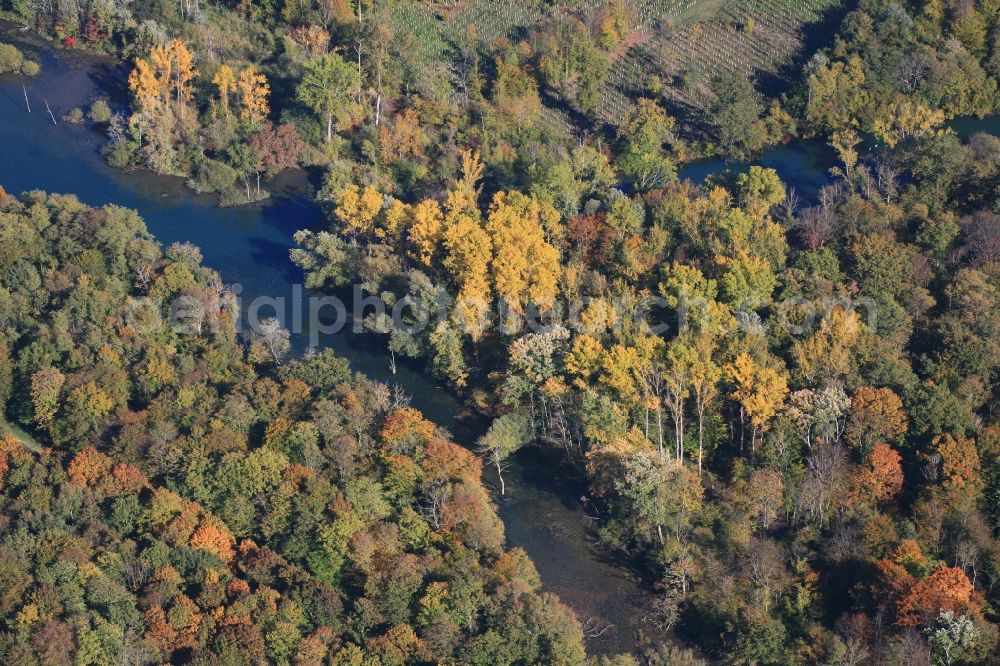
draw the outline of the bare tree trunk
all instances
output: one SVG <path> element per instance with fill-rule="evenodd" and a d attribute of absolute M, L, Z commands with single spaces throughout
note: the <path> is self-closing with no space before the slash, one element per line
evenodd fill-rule
<path fill-rule="evenodd" d="M 684 453 L 683 449 L 684 429 L 684 411 L 683 401 L 679 406 L 677 418 L 677 459 L 682 462 Z"/>
<path fill-rule="evenodd" d="M 501 487 L 501 496 L 505 496 L 505 484 L 504 480 L 502 476 L 502 466 L 499 460 L 496 460 L 495 467 L 496 465 L 497 472 Z"/>
<path fill-rule="evenodd" d="M 663 455 L 663 438 L 662 415 L 662 406 L 658 406 L 657 411 L 657 419 L 658 441 L 658 449 L 661 456 Z"/>
<path fill-rule="evenodd" d="M 703 432 L 704 410 L 704 405 L 699 403 L 698 408 L 698 472 L 700 477 L 702 475 L 703 467 Z"/>
<path fill-rule="evenodd" d="M 375 124 L 377 128 L 380 125 L 382 93 L 382 64 L 376 64 L 377 76 L 376 90 L 377 88 L 376 103 Z"/>
<path fill-rule="evenodd" d="M 739 425 L 740 423 L 740 453 L 742 454 L 744 450 L 745 440 L 745 419 L 744 410 L 741 405 L 739 414 L 740 418 Z"/>
<path fill-rule="evenodd" d="M 363 87 L 362 74 L 362 46 L 360 38 L 355 47 L 357 54 L 357 63 L 359 82 L 357 92 L 357 103 L 361 104 L 362 91 Z"/>
<path fill-rule="evenodd" d="M 534 394 L 533 390 L 529 393 L 530 403 L 531 415 L 532 437 L 535 437 L 536 431 L 536 420 L 535 407 Z"/>

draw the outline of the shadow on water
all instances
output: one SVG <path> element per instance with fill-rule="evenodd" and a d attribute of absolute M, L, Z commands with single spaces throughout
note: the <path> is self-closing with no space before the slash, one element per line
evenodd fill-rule
<path fill-rule="evenodd" d="M 523 450 L 514 456 L 509 470 L 503 473 L 507 482 L 507 494 L 499 498 L 499 512 L 506 525 L 508 546 L 521 546 L 532 558 L 541 574 L 544 589 L 555 591 L 566 604 L 575 609 L 588 635 L 588 649 L 595 653 L 615 653 L 635 650 L 638 645 L 664 637 L 649 621 L 652 610 L 652 597 L 627 571 L 601 559 L 592 540 L 592 515 L 587 511 L 586 484 L 574 471 L 567 469 L 558 455 L 551 450 L 531 447 Z M 496 471 L 488 469 L 485 474 L 487 481 L 497 484 Z"/>
<path fill-rule="evenodd" d="M 835 163 L 836 155 L 828 145 L 819 140 L 799 140 L 765 149 L 753 164 L 775 169 L 789 190 L 793 189 L 799 197 L 808 201 L 815 200 L 821 188 L 830 181 L 829 170 Z M 719 157 L 697 159 L 678 168 L 678 177 L 702 184 L 711 176 L 728 171 L 737 174 L 746 173 L 750 167 L 750 163 L 731 162 Z"/>

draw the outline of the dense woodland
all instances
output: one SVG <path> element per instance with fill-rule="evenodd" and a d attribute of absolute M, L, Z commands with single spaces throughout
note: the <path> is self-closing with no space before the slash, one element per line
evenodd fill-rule
<path fill-rule="evenodd" d="M 39 441 L 1 446 L 0 662 L 59 663 L 68 650 L 77 662 L 585 664 L 584 635 L 573 613 L 545 593 L 525 553 L 503 550 L 503 530 L 479 475 L 528 445 L 554 448 L 587 479 L 601 546 L 657 593 L 654 622 L 671 637 L 642 655 L 592 658 L 597 664 L 992 664 L 1000 651 L 1000 427 L 997 386 L 1000 357 L 1000 138 L 985 133 L 959 139 L 948 120 L 995 113 L 1000 102 L 1000 3 L 864 0 L 848 8 L 823 50 L 805 55 L 779 95 L 759 95 L 753 78 L 714 76 L 704 110 L 678 109 L 673 93 L 696 73 L 649 72 L 620 123 L 607 124 L 596 113 L 610 70 L 637 35 L 636 4 L 543 5 L 532 30 L 482 39 L 473 25 L 430 47 L 394 18 L 405 6 L 319 0 L 225 4 L 6 3 L 4 11 L 70 47 L 103 50 L 127 60 L 129 100 L 103 102 L 90 120 L 109 133 L 108 162 L 179 175 L 230 204 L 264 198 L 268 175 L 303 165 L 319 175 L 326 225 L 298 232 L 292 259 L 319 293 L 356 283 L 391 304 L 410 295 L 435 306 L 434 325 L 412 333 L 374 317 L 366 321 L 376 344 L 419 365 L 495 421 L 471 453 L 408 407 L 406 395 L 356 375 L 328 351 L 285 361 L 282 333 L 237 337 L 231 298 L 193 246 L 158 247 L 132 212 L 35 192 L 0 203 L 0 404 Z M 827 140 L 840 161 L 816 199 L 801 197 L 763 167 L 717 175 L 701 186 L 677 180 L 677 165 L 702 154 L 747 158 L 793 136 Z M 144 297 L 194 297 L 209 316 L 175 330 L 138 308 Z M 546 122 L 554 108 L 573 120 L 570 130 Z M 644 323 L 631 315 L 655 296 Z M 549 325 L 541 331 L 525 325 L 536 313 Z"/>
<path fill-rule="evenodd" d="M 346 363 L 327 352 L 276 366 L 264 341 L 239 345 L 218 276 L 202 266 L 195 247 L 158 247 L 134 213 L 113 206 L 91 210 L 70 197 L 30 193 L 20 201 L 5 196 L 0 206 L 3 331 L 0 395 L 10 413 L 50 446 L 38 450 L 9 437 L 0 445 L 2 553 L 0 560 L 0 660 L 5 664 L 199 663 L 394 664 L 450 662 L 575 664 L 584 660 L 582 631 L 575 617 L 554 596 L 538 593 L 539 575 L 521 550 L 503 550 L 503 528 L 480 481 L 481 463 L 473 453 L 453 443 L 390 388 L 351 374 Z M 171 327 L 145 299 L 182 295 L 205 304 L 204 318 Z"/>

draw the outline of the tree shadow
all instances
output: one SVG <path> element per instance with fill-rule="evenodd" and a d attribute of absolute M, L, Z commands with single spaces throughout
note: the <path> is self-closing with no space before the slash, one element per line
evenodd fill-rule
<path fill-rule="evenodd" d="M 847 2 L 834 4 L 822 12 L 820 19 L 801 25 L 802 45 L 793 56 L 774 72 L 760 72 L 756 81 L 758 90 L 768 98 L 778 97 L 802 81 L 802 70 L 817 51 L 831 45 L 845 16 L 857 6 L 857 0 Z"/>

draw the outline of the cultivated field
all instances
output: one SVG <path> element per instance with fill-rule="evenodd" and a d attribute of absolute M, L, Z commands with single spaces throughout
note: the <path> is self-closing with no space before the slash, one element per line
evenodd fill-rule
<path fill-rule="evenodd" d="M 613 126 L 621 121 L 637 94 L 649 95 L 651 89 L 660 89 L 669 107 L 703 109 L 711 100 L 709 85 L 715 76 L 739 73 L 772 82 L 799 53 L 810 25 L 819 21 L 825 13 L 843 3 L 836 0 L 624 0 L 630 17 L 630 36 L 614 56 L 596 115 Z M 544 16 L 542 5 L 506 0 L 470 0 L 452 5 L 403 5 L 394 16 L 394 27 L 411 30 L 427 63 L 438 62 L 447 45 L 459 44 L 471 32 L 485 45 L 501 38 L 517 39 Z M 546 109 L 541 120 L 552 129 L 570 125 L 566 117 L 556 109 Z M 582 0 L 581 5 L 595 9 L 607 4 L 604 0 Z"/>

